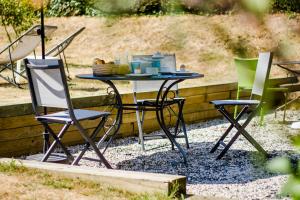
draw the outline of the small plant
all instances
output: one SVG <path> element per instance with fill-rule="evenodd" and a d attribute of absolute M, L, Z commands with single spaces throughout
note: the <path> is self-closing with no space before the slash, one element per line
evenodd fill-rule
<path fill-rule="evenodd" d="M 5 173 L 11 174 L 16 173 L 23 173 L 28 171 L 28 170 L 24 165 L 23 167 L 22 163 L 19 164 L 18 165 L 16 160 L 12 160 L 12 161 L 8 163 L 4 162 L 0 162 L 0 172 Z"/>
<path fill-rule="evenodd" d="M 30 27 L 36 19 L 35 10 L 31 2 L 26 0 L 0 0 L 0 21 L 6 32 L 8 38 L 11 43 L 13 37 L 9 31 L 8 32 L 8 27 L 11 27 L 13 30 L 15 35 L 18 36 L 22 32 Z"/>

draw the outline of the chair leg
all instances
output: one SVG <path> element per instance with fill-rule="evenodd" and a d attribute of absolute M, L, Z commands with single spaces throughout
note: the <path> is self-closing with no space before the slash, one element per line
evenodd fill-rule
<path fill-rule="evenodd" d="M 183 114 L 184 101 L 181 101 L 179 102 L 178 103 L 179 110 L 178 114 L 178 118 L 176 124 L 175 130 L 175 134 L 177 134 L 179 125 L 180 122 L 185 139 L 187 149 L 189 149 L 190 148 L 187 134 L 186 127 L 184 119 Z"/>
<path fill-rule="evenodd" d="M 47 131 L 49 132 L 54 139 L 54 141 L 49 148 L 42 159 L 42 162 L 48 161 L 47 160 L 51 154 L 54 150 L 57 144 L 59 144 L 62 149 L 67 156 L 68 160 L 72 160 L 74 159 L 70 152 L 67 149 L 60 141 L 63 136 L 66 132 L 70 125 L 71 124 L 65 124 L 63 128 L 61 130 L 57 136 L 56 135 L 50 127 L 46 122 L 42 122 L 42 123 Z"/>
<path fill-rule="evenodd" d="M 265 105 L 261 107 L 260 112 L 259 125 L 262 126 L 263 125 L 265 110 Z"/>
<path fill-rule="evenodd" d="M 260 152 L 266 156 L 268 156 L 268 154 L 262 147 L 249 133 L 243 129 L 241 132 L 241 133 L 254 147 Z"/>
<path fill-rule="evenodd" d="M 256 142 L 254 138 L 250 136 L 250 135 L 245 129 L 245 128 L 250 122 L 256 114 L 257 112 L 257 110 L 261 109 L 261 106 L 258 106 L 248 117 L 245 122 L 241 125 L 238 122 L 238 121 L 231 117 L 229 113 L 222 106 L 219 110 L 224 116 L 238 131 L 232 139 L 218 157 L 219 158 L 220 158 L 227 152 L 230 147 L 240 134 L 242 134 L 257 150 L 265 155 L 268 155 L 266 151 Z"/>
<path fill-rule="evenodd" d="M 79 131 L 81 135 L 87 143 L 89 143 L 91 147 L 92 147 L 99 158 L 108 169 L 112 169 L 111 165 L 108 162 L 102 154 L 95 144 L 88 135 L 84 128 L 81 125 L 78 121 L 74 121 L 74 125 L 76 126 Z"/>
<path fill-rule="evenodd" d="M 220 144 L 222 144 L 224 140 L 230 132 L 234 126 L 232 123 L 227 129 L 225 132 L 217 142 L 213 148 L 211 149 L 210 153 L 214 153 L 216 151 Z M 249 107 L 248 106 L 244 106 L 240 112 L 235 119 L 237 120 L 235 121 L 239 121 L 240 119 L 244 114 L 245 113 L 246 113 Z M 217 109 L 221 112 L 219 109 L 225 109 L 220 107 L 218 108 Z"/>
<path fill-rule="evenodd" d="M 237 97 L 236 95 L 236 100 L 239 100 L 240 88 L 238 85 L 237 90 L 237 95 L 236 93 Z M 236 118 L 237 114 L 238 107 L 236 104 L 234 111 L 234 118 Z"/>
<path fill-rule="evenodd" d="M 285 122 L 286 113 L 287 105 L 287 99 L 289 95 L 288 91 L 286 94 L 284 105 L 284 111 L 283 118 L 283 122 Z"/>
<path fill-rule="evenodd" d="M 99 123 L 98 125 L 93 132 L 90 137 L 93 141 L 101 130 L 106 121 L 106 117 L 103 117 Z M 87 142 L 84 147 L 81 151 L 80 153 L 73 162 L 72 165 L 78 165 L 78 164 L 80 160 L 83 156 L 90 146 L 91 145 Z"/>
<path fill-rule="evenodd" d="M 144 137 L 143 132 L 141 119 L 139 110 L 137 108 L 136 112 L 136 116 L 138 129 L 139 135 L 139 141 L 142 147 L 142 150 L 145 151 L 144 141 Z"/>
<path fill-rule="evenodd" d="M 216 159 L 218 160 L 222 158 L 232 145 L 236 140 L 240 134 L 239 130 L 232 138 L 222 151 L 217 157 Z"/>

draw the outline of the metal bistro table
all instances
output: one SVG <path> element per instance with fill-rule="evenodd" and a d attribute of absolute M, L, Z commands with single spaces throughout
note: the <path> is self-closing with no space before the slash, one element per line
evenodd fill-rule
<path fill-rule="evenodd" d="M 190 74 L 178 75 L 179 74 L 162 75 L 160 74 L 147 77 L 139 76 L 113 75 L 109 76 L 96 76 L 92 74 L 84 74 L 75 76 L 78 78 L 85 79 L 98 80 L 103 82 L 107 84 L 113 90 L 115 97 L 115 101 L 114 105 L 117 110 L 117 115 L 115 120 L 113 124 L 105 133 L 96 146 L 100 147 L 104 140 L 110 137 L 104 149 L 103 154 L 118 132 L 120 128 L 122 121 L 123 110 L 134 110 L 138 109 L 138 104 L 123 104 L 121 96 L 115 85 L 112 81 L 163 81 L 162 85 L 157 93 L 155 107 L 157 108 L 151 110 L 156 111 L 156 115 L 159 125 L 169 140 L 170 140 L 171 144 L 176 146 L 182 155 L 185 163 L 186 163 L 186 154 L 180 145 L 175 139 L 175 136 L 171 133 L 167 127 L 165 122 L 163 109 L 167 99 L 167 95 L 172 87 L 177 84 L 187 79 L 194 79 L 199 78 L 204 76 L 203 74 L 194 73 Z"/>

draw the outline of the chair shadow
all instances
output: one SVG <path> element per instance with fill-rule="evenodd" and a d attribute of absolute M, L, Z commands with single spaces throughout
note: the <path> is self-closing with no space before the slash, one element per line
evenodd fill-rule
<path fill-rule="evenodd" d="M 158 152 L 152 154 L 146 153 L 135 158 L 116 163 L 117 169 L 136 171 L 140 171 L 156 173 L 161 173 L 179 175 L 183 175 L 187 177 L 187 184 L 231 184 L 246 183 L 260 179 L 268 178 L 273 176 L 277 176 L 279 174 L 270 173 L 266 168 L 266 164 L 267 160 L 258 152 L 254 150 L 250 151 L 237 149 L 230 149 L 227 153 L 221 160 L 215 160 L 220 151 L 216 151 L 215 153 L 208 153 L 214 144 L 210 142 L 202 142 L 200 143 L 191 143 L 190 147 L 187 151 L 187 165 L 183 163 L 180 153 L 176 150 L 171 150 L 171 145 L 169 150 Z M 294 156 L 294 151 L 274 151 L 268 152 L 272 157 L 285 155 L 290 156 Z"/>

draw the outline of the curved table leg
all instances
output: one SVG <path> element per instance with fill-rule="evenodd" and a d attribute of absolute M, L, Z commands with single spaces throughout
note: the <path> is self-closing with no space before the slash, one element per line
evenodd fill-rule
<path fill-rule="evenodd" d="M 187 163 L 186 153 L 185 152 L 180 145 L 175 139 L 175 136 L 173 136 L 167 127 L 165 123 L 164 116 L 164 111 L 163 113 L 164 106 L 163 106 L 165 101 L 167 97 L 167 95 L 170 90 L 174 85 L 179 83 L 183 81 L 184 80 L 180 79 L 173 82 L 173 83 L 169 85 L 165 91 L 163 91 L 164 87 L 168 81 L 169 80 L 165 80 L 161 86 L 157 95 L 156 102 L 158 108 L 160 108 L 156 110 L 156 114 L 158 122 L 160 126 L 170 141 L 172 145 L 172 149 L 174 149 L 174 144 L 183 156 L 184 163 Z M 162 96 L 161 101 L 160 98 L 161 94 Z"/>
<path fill-rule="evenodd" d="M 104 134 L 97 144 L 97 147 L 100 148 L 100 147 L 107 138 L 110 137 L 102 153 L 103 154 L 104 154 L 108 147 L 116 136 L 120 128 L 122 121 L 123 109 L 121 96 L 113 82 L 109 80 L 103 80 L 101 81 L 109 85 L 113 90 L 115 95 L 116 101 L 114 106 L 118 109 L 115 121 L 113 123 L 111 126 Z"/>

